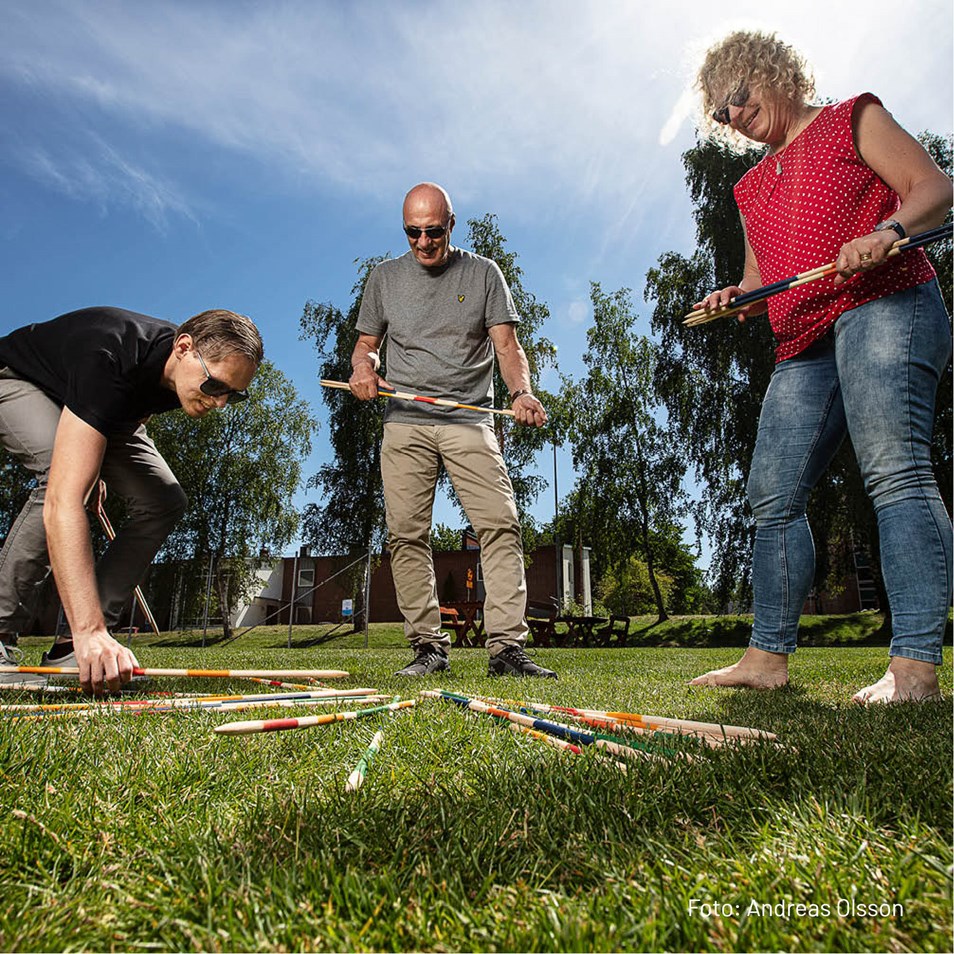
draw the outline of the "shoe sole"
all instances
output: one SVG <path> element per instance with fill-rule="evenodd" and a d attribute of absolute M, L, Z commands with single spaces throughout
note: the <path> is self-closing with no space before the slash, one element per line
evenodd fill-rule
<path fill-rule="evenodd" d="M 518 678 L 545 678 L 558 679 L 557 674 L 553 674 L 541 673 L 537 674 L 531 673 L 524 673 L 512 671 L 497 671 L 489 670 L 487 676 L 491 677 L 512 676 Z"/>

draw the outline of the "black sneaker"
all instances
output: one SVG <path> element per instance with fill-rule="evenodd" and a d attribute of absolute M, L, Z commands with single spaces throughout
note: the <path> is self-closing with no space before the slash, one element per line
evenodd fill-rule
<path fill-rule="evenodd" d="M 439 650 L 432 648 L 419 648 L 413 661 L 401 670 L 395 673 L 396 675 L 418 677 L 444 671 L 450 671 L 450 665 L 447 655 Z"/>
<path fill-rule="evenodd" d="M 488 676 L 510 675 L 522 677 L 558 678 L 556 672 L 542 667 L 533 662 L 519 646 L 510 646 L 489 660 Z"/>

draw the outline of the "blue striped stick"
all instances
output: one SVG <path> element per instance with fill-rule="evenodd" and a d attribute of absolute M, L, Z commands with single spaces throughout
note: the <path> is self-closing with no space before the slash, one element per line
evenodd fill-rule
<path fill-rule="evenodd" d="M 685 316 L 683 324 L 692 327 L 733 314 L 750 305 L 795 287 L 812 282 L 835 272 L 835 263 L 833 262 L 734 297 L 726 306 L 718 309 L 699 308 Z M 952 223 L 948 224 L 896 241 L 888 253 L 889 258 L 906 251 L 952 237 Z"/>
<path fill-rule="evenodd" d="M 513 722 L 580 745 L 594 745 L 618 756 L 629 757 L 658 758 L 654 753 L 593 734 L 585 732 L 560 724 L 537 718 L 527 714 L 504 709 L 444 690 L 432 691 L 421 692 L 422 696 L 444 699 L 472 711 L 489 715 L 499 720 Z"/>

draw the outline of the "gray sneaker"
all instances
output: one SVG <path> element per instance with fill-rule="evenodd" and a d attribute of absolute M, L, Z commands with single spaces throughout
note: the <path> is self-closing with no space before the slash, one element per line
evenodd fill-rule
<path fill-rule="evenodd" d="M 74 651 L 68 652 L 68 654 L 51 658 L 50 652 L 43 652 L 41 660 L 41 665 L 45 667 L 79 668 Z M 59 678 L 71 678 L 75 679 L 79 677 L 72 674 L 67 674 Z"/>
<path fill-rule="evenodd" d="M 520 646 L 510 646 L 495 656 L 490 658 L 488 670 L 488 676 L 510 675 L 519 677 L 558 678 L 556 672 L 542 667 L 533 662 Z"/>
<path fill-rule="evenodd" d="M 45 687 L 49 681 L 45 676 L 38 674 L 20 673 L 15 670 L 21 664 L 22 650 L 0 643 L 0 686 L 7 688 L 30 688 Z"/>
<path fill-rule="evenodd" d="M 409 664 L 394 674 L 401 676 L 421 677 L 438 672 L 450 671 L 450 665 L 447 655 L 439 650 L 428 647 L 417 649 L 415 659 Z"/>

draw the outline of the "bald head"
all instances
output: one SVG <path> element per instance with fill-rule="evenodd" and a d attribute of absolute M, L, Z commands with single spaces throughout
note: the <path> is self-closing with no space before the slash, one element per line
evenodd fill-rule
<path fill-rule="evenodd" d="M 409 205 L 415 207 L 422 205 L 440 209 L 445 219 L 453 215 L 453 209 L 450 197 L 446 190 L 438 184 L 430 182 L 425 182 L 414 186 L 405 197 L 404 204 L 405 222 Z"/>
<path fill-rule="evenodd" d="M 444 265 L 449 257 L 451 235 L 455 222 L 451 200 L 446 190 L 434 183 L 427 182 L 416 185 L 406 195 L 403 207 L 403 222 L 411 250 L 419 264 L 427 268 L 436 268 Z"/>

